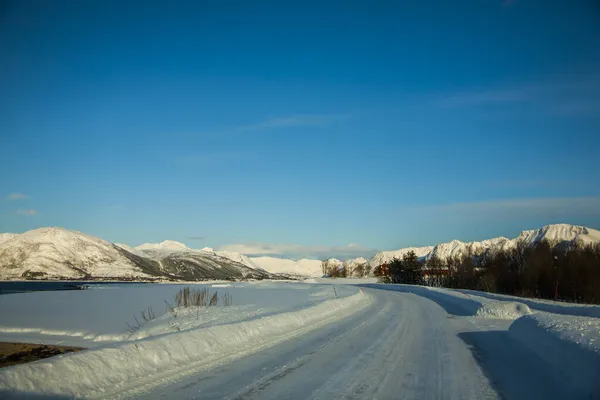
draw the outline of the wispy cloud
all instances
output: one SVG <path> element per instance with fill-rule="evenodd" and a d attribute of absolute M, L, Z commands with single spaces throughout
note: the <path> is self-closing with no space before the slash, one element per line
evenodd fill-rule
<path fill-rule="evenodd" d="M 214 151 L 212 152 L 204 152 L 184 155 L 175 158 L 175 162 L 180 165 L 186 166 L 207 165 L 228 163 L 253 160 L 256 156 L 254 153 L 247 151 Z"/>
<path fill-rule="evenodd" d="M 503 218 L 507 216 L 517 217 L 522 216 L 566 216 L 571 215 L 600 216 L 600 197 L 593 197 L 534 198 L 508 199 L 473 202 L 466 202 L 438 205 L 416 207 L 412 210 L 420 213 L 431 215 L 451 215 L 461 217 L 468 217 Z"/>
<path fill-rule="evenodd" d="M 317 127 L 324 126 L 349 119 L 351 117 L 347 114 L 300 114 L 298 115 L 293 115 L 268 118 L 260 122 L 239 126 L 235 128 L 235 131 L 240 132 L 259 131 L 272 130 L 281 128 L 300 127 Z"/>
<path fill-rule="evenodd" d="M 528 179 L 521 180 L 518 179 L 514 180 L 509 180 L 493 181 L 489 182 L 489 187 L 499 188 L 518 189 L 541 188 L 550 188 L 559 186 L 563 188 L 569 188 L 585 186 L 581 181 L 573 179 L 569 180 L 541 179 L 536 180 L 534 179 L 526 180 Z"/>
<path fill-rule="evenodd" d="M 563 115 L 586 114 L 591 114 L 595 115 L 600 116 L 600 97 L 599 99 L 583 100 L 579 101 L 567 102 L 562 104 L 558 104 L 555 108 L 555 111 Z"/>
<path fill-rule="evenodd" d="M 30 197 L 25 194 L 17 192 L 13 192 L 15 193 L 11 193 L 5 198 L 9 201 L 24 200 L 30 199 L 28 198 Z"/>
<path fill-rule="evenodd" d="M 16 210 L 15 213 L 16 215 L 33 216 L 37 214 L 37 211 L 33 209 L 18 209 L 20 210 Z"/>
<path fill-rule="evenodd" d="M 189 236 L 188 239 L 197 241 L 201 241 L 206 239 L 206 236 Z"/>
<path fill-rule="evenodd" d="M 496 106 L 520 104 L 533 104 L 541 107 L 551 112 L 559 112 L 565 114 L 586 114 L 597 113 L 600 107 L 600 80 L 595 76 L 583 76 L 575 79 L 558 79 L 546 81 L 521 83 L 521 84 L 481 88 L 451 93 L 437 97 L 433 102 L 435 106 L 443 108 L 458 108 L 488 106 Z"/>
<path fill-rule="evenodd" d="M 272 256 L 296 258 L 309 258 L 324 259 L 332 257 L 344 259 L 364 256 L 367 257 L 374 255 L 378 250 L 353 243 L 346 246 L 306 246 L 295 244 L 272 244 L 256 242 L 232 244 L 222 246 L 217 250 L 238 252 L 250 256 Z"/>
<path fill-rule="evenodd" d="M 524 88 L 478 90 L 455 93 L 436 99 L 434 103 L 439 106 L 447 108 L 457 108 L 462 107 L 495 104 L 512 103 L 524 101 L 532 97 L 532 93 L 531 88 L 522 87 Z"/>

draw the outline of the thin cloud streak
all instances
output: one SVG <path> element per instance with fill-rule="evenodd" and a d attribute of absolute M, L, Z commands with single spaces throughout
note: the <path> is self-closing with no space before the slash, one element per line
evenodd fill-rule
<path fill-rule="evenodd" d="M 188 239 L 197 241 L 201 241 L 206 239 L 208 237 L 204 236 L 189 236 Z"/>
<path fill-rule="evenodd" d="M 206 137 L 222 137 L 232 135 L 237 135 L 268 132 L 275 132 L 287 128 L 292 128 L 309 127 L 318 128 L 327 126 L 346 121 L 352 118 L 352 114 L 294 114 L 281 116 L 271 117 L 252 123 L 244 124 L 222 129 L 217 129 L 213 131 L 181 133 L 170 133 L 169 137 L 189 138 Z"/>
<path fill-rule="evenodd" d="M 463 92 L 449 95 L 435 101 L 435 105 L 445 108 L 457 108 L 471 106 L 476 106 L 490 104 L 497 104 L 521 102 L 530 98 L 532 93 L 529 89 L 525 88 L 507 90 L 487 90 Z"/>
<path fill-rule="evenodd" d="M 552 111 L 562 111 L 568 113 L 590 114 L 597 112 L 600 102 L 600 81 L 596 76 L 590 77 L 588 76 L 573 80 L 525 83 L 513 86 L 484 88 L 452 93 L 441 96 L 433 100 L 433 106 L 450 109 L 496 105 L 506 105 L 524 103 L 536 103 Z"/>
<path fill-rule="evenodd" d="M 500 188 L 519 189 L 542 188 L 549 188 L 558 186 L 566 188 L 567 187 L 578 187 L 583 185 L 582 182 L 575 180 L 554 180 L 548 179 L 546 180 L 542 179 L 540 180 L 512 180 L 494 181 L 489 183 L 489 187 Z"/>
<path fill-rule="evenodd" d="M 20 210 L 16 210 L 15 213 L 16 215 L 33 216 L 37 215 L 37 211 L 33 209 L 18 209 Z"/>
<path fill-rule="evenodd" d="M 5 198 L 9 201 L 24 200 L 30 199 L 28 198 L 30 197 L 25 194 L 17 192 L 13 192 L 15 193 L 11 193 Z"/>
<path fill-rule="evenodd" d="M 583 101 L 579 101 L 568 103 L 562 104 L 555 107 L 556 112 L 562 115 L 573 115 L 586 114 L 600 116 L 600 99 L 595 100 Z"/>
<path fill-rule="evenodd" d="M 317 127 L 324 126 L 349 119 L 351 117 L 346 114 L 303 114 L 280 117 L 270 118 L 263 121 L 253 124 L 235 127 L 235 132 L 261 131 L 295 127 Z"/>
<path fill-rule="evenodd" d="M 537 214 L 546 213 L 576 213 L 580 215 L 600 215 L 600 197 L 593 197 L 542 198 L 535 198 L 513 199 L 473 202 L 467 202 L 417 207 L 412 210 L 425 213 L 448 214 L 484 214 L 488 216 L 512 214 L 516 216 L 525 213 Z"/>
<path fill-rule="evenodd" d="M 209 152 L 193 154 L 178 157 L 174 160 L 177 164 L 185 166 L 208 165 L 217 164 L 247 161 L 251 160 L 256 157 L 253 153 L 238 151 L 217 151 L 213 152 Z"/>
<path fill-rule="evenodd" d="M 228 244 L 218 248 L 219 251 L 225 251 L 238 252 L 250 256 L 270 256 L 296 258 L 308 258 L 325 259 L 333 257 L 343 259 L 361 257 L 369 257 L 375 254 L 378 250 L 353 243 L 346 246 L 306 246 L 295 244 L 272 244 L 257 242 L 250 242 L 248 243 Z"/>

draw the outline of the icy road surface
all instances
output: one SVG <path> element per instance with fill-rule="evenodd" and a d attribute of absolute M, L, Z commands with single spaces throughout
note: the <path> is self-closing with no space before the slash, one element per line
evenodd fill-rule
<path fill-rule="evenodd" d="M 455 307 L 452 301 L 447 302 L 444 295 L 434 300 L 412 293 L 370 288 L 364 288 L 373 298 L 371 305 L 356 314 L 300 337 L 238 360 L 231 364 L 171 383 L 149 392 L 137 391 L 136 396 L 155 399 L 185 398 L 212 399 L 482 399 L 490 398 L 531 399 L 595 398 L 594 381 L 584 385 L 568 380 L 559 369 L 543 360 L 529 348 L 507 333 L 512 320 L 484 319 L 469 316 L 468 309 Z"/>

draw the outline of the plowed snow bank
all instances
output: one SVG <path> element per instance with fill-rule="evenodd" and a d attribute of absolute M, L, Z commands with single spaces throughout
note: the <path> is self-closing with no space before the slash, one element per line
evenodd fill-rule
<path fill-rule="evenodd" d="M 487 318 L 492 318 L 507 319 L 511 320 L 519 318 L 525 315 L 531 314 L 531 311 L 527 305 L 516 302 L 486 302 L 488 303 L 483 303 L 476 313 L 477 316 Z"/>

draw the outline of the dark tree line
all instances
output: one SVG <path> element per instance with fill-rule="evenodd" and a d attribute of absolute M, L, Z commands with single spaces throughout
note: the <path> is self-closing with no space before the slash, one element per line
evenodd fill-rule
<path fill-rule="evenodd" d="M 374 271 L 375 276 L 378 276 L 382 282 L 389 283 L 420 284 L 424 284 L 423 265 L 413 251 L 410 251 L 404 255 L 402 259 L 394 257 L 390 262 L 378 267 Z"/>
<path fill-rule="evenodd" d="M 407 253 L 401 260 L 395 258 L 387 264 L 376 268 L 375 273 L 382 282 L 416 284 L 453 288 L 470 289 L 520 296 L 562 300 L 563 301 L 600 304 L 600 244 L 577 244 L 568 246 L 554 245 L 547 241 L 541 241 L 532 246 L 527 246 L 521 242 L 511 249 L 499 250 L 483 255 L 468 254 L 444 260 L 432 257 L 426 262 L 420 261 L 413 252 Z"/>

